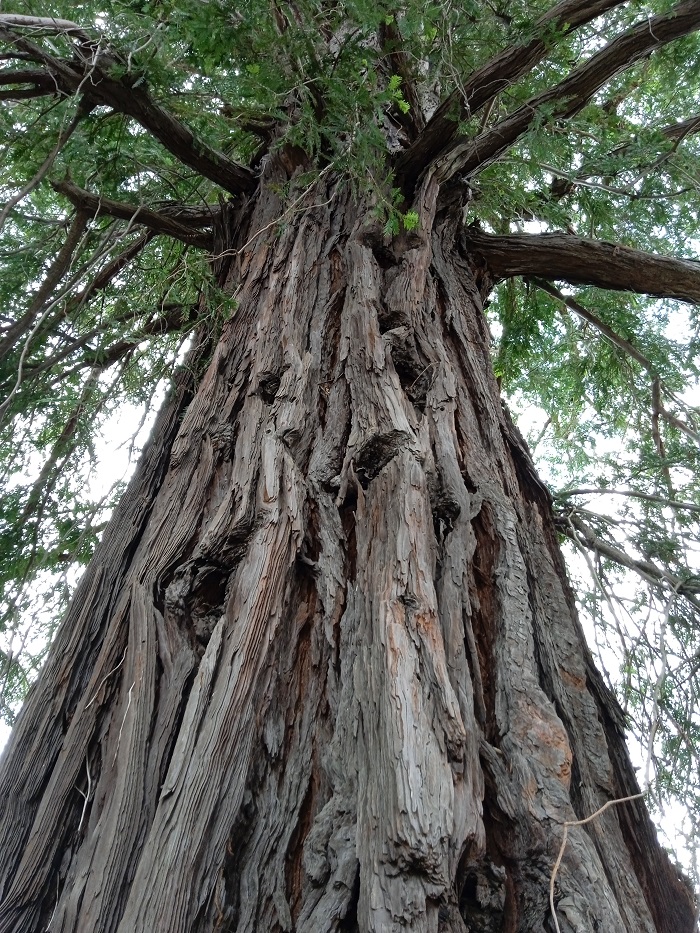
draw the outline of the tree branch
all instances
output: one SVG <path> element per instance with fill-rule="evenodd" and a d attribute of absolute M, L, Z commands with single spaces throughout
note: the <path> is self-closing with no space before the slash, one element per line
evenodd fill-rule
<path fill-rule="evenodd" d="M 419 97 L 416 90 L 409 60 L 403 48 L 403 40 L 395 17 L 381 23 L 379 29 L 379 39 L 380 45 L 387 59 L 390 71 L 402 78 L 401 90 L 406 101 L 409 106 L 408 112 L 404 113 L 398 108 L 394 108 L 393 116 L 407 131 L 409 139 L 415 138 L 425 128 L 425 121 Z"/>
<path fill-rule="evenodd" d="M 689 436 L 695 443 L 700 445 L 700 434 L 664 408 L 661 398 L 662 390 L 667 391 L 661 382 L 655 367 L 635 346 L 618 334 L 601 319 L 570 296 L 566 296 L 549 283 L 534 277 L 531 281 L 538 287 L 558 300 L 582 319 L 589 323 L 607 338 L 612 344 L 635 360 L 652 378 L 652 401 L 653 405 L 652 432 L 660 458 L 665 458 L 659 427 L 659 418 L 663 419 L 666 423 Z M 667 475 L 669 470 L 664 468 Z"/>
<path fill-rule="evenodd" d="M 167 235 L 190 245 L 208 250 L 212 248 L 212 239 L 210 235 L 194 230 L 171 217 L 139 205 L 133 205 L 96 195 L 81 188 L 67 180 L 60 182 L 52 182 L 52 187 L 59 193 L 64 195 L 78 208 L 89 212 L 96 216 L 106 215 L 140 224 L 157 233 Z"/>
<path fill-rule="evenodd" d="M 555 176 L 551 184 L 548 199 L 557 200 L 569 194 L 576 186 L 593 187 L 635 199 L 640 197 L 634 190 L 627 190 L 587 181 L 590 177 L 600 173 L 593 164 L 584 164 L 575 175 L 543 163 L 541 167 Z M 650 163 L 644 166 L 642 173 L 637 180 L 653 171 L 670 158 L 686 138 L 700 132 L 700 114 L 695 114 L 687 119 L 655 129 L 659 134 L 673 143 L 671 149 L 664 152 Z M 608 157 L 620 157 L 631 150 L 634 142 L 630 141 L 618 146 L 608 153 Z M 615 177 L 620 172 L 607 170 L 606 177 Z M 629 164 L 624 164 L 625 170 L 629 170 Z M 641 164 L 636 167 L 642 169 Z"/>
<path fill-rule="evenodd" d="M 66 144 L 89 109 L 79 103 L 76 113 L 66 128 L 62 130 L 55 145 L 33 177 L 14 195 L 4 204 L 0 214 L 0 230 L 2 230 L 9 214 L 15 206 L 19 203 L 41 183 L 51 169 L 57 156 Z"/>
<path fill-rule="evenodd" d="M 690 502 L 674 500 L 659 496 L 640 492 L 633 490 L 609 488 L 577 488 L 554 493 L 555 500 L 566 499 L 577 496 L 602 495 L 611 495 L 632 498 L 670 508 L 700 513 L 700 505 Z"/>
<path fill-rule="evenodd" d="M 0 18 L 0 24 L 10 27 L 25 28 L 35 31 L 48 32 L 54 34 L 64 34 L 72 36 L 76 36 L 85 41 L 90 41 L 89 36 L 80 26 L 72 21 L 58 18 L 16 14 L 12 13 L 1 13 Z"/>
<path fill-rule="evenodd" d="M 582 545 L 619 565 L 634 571 L 655 585 L 668 585 L 677 593 L 685 597 L 696 609 L 700 609 L 700 601 L 697 596 L 700 592 L 700 581 L 684 580 L 649 561 L 635 559 L 616 547 L 603 540 L 574 513 L 557 517 L 556 522 L 559 531 L 580 545 Z"/>
<path fill-rule="evenodd" d="M 609 79 L 670 42 L 700 28 L 700 0 L 685 0 L 666 14 L 645 19 L 612 41 L 557 85 L 535 96 L 503 120 L 475 139 L 457 139 L 435 162 L 437 181 L 444 182 L 458 172 L 469 175 L 493 162 L 506 151 L 545 113 L 549 120 L 570 118 L 583 108 Z"/>
<path fill-rule="evenodd" d="M 79 208 L 69 229 L 65 240 L 49 269 L 45 278 L 33 298 L 26 312 L 6 330 L 0 341 L 0 361 L 4 359 L 13 349 L 18 338 L 29 330 L 40 313 L 56 287 L 70 267 L 74 253 L 87 228 L 91 215 L 83 209 Z"/>
<path fill-rule="evenodd" d="M 607 338 L 612 344 L 638 362 L 650 375 L 656 376 L 656 371 L 651 362 L 627 340 L 619 335 L 601 319 L 586 308 L 573 298 L 565 295 L 549 283 L 534 277 L 531 281 L 539 288 L 555 298 L 572 311 L 579 317 L 589 323 Z"/>
<path fill-rule="evenodd" d="M 438 108 L 416 141 L 396 161 L 396 176 L 399 183 L 406 190 L 412 189 L 421 173 L 452 139 L 456 133 L 460 122 L 492 100 L 503 90 L 533 69 L 548 53 L 550 46 L 546 38 L 554 29 L 568 33 L 591 21 L 606 12 L 622 4 L 623 0 L 562 0 L 537 21 L 538 35 L 527 44 L 509 46 L 468 77 L 461 88 L 452 92 Z"/>
<path fill-rule="evenodd" d="M 18 87 L 0 92 L 0 100 L 16 100 L 48 95 L 57 93 L 57 87 L 50 75 L 44 69 L 25 69 L 11 70 L 0 70 L 0 86 L 17 85 L 30 85 L 30 87 Z"/>
<path fill-rule="evenodd" d="M 151 240 L 155 235 L 154 231 L 149 230 L 132 243 L 103 267 L 84 291 L 74 297 L 75 305 L 79 306 L 89 299 L 95 291 L 104 289 L 121 270 L 126 267 Z"/>
<path fill-rule="evenodd" d="M 77 37 L 82 40 L 75 46 L 76 58 L 69 62 L 56 57 L 5 25 L 0 16 L 0 35 L 20 51 L 29 55 L 32 61 L 44 65 L 59 89 L 66 95 L 82 94 L 94 105 L 103 105 L 133 118 L 181 162 L 223 187 L 231 193 L 238 194 L 254 190 L 258 181 L 253 171 L 234 161 L 196 137 L 192 131 L 153 100 L 144 85 L 136 87 L 129 73 L 119 80 L 110 76 L 110 70 L 124 70 L 124 64 L 117 56 L 83 34 Z"/>
<path fill-rule="evenodd" d="M 700 114 L 695 114 L 685 120 L 668 125 L 662 128 L 660 132 L 667 138 L 671 140 L 681 140 L 690 135 L 700 132 Z"/>
<path fill-rule="evenodd" d="M 518 276 L 544 276 L 548 278 L 614 290 L 628 291 L 700 304 L 700 263 L 690 260 L 666 257 L 607 242 L 585 239 L 570 235 L 555 233 L 532 235 L 497 236 L 469 227 L 463 234 L 463 242 L 468 251 L 481 257 L 490 273 L 498 280 Z"/>
<path fill-rule="evenodd" d="M 181 332 L 187 328 L 191 329 L 197 322 L 198 310 L 197 306 L 174 303 L 163 306 L 161 314 L 148 321 L 126 338 L 107 347 L 97 349 L 89 348 L 82 359 L 68 369 L 58 373 L 50 381 L 50 385 L 63 380 L 84 368 L 98 366 L 101 372 L 107 369 L 140 343 L 151 337 Z M 42 374 L 51 370 L 64 360 L 85 348 L 91 341 L 105 333 L 107 329 L 121 323 L 128 323 L 135 317 L 132 312 L 114 318 L 95 328 L 67 345 L 39 365 L 27 368 L 24 374 L 26 382 Z"/>

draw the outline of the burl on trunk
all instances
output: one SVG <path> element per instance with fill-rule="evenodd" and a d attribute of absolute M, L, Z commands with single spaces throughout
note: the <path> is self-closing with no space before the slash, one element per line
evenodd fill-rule
<path fill-rule="evenodd" d="M 569 592 L 546 493 L 498 395 L 482 303 L 491 283 L 461 240 L 458 188 L 446 192 L 428 178 L 419 195 L 421 227 L 388 243 L 345 186 L 323 179 L 297 209 L 285 215 L 272 183 L 288 180 L 281 163 L 268 166 L 269 180 L 250 212 L 232 216 L 220 258 L 222 280 L 238 304 L 197 387 L 197 349 L 179 376 L 141 465 L 81 586 L 6 753 L 0 788 L 0 930 L 144 933 L 394 931 L 552 931 L 548 886 L 566 822 L 587 816 L 607 801 L 637 789 L 623 742 L 620 715 L 590 662 Z M 658 845 L 643 804 L 634 800 L 570 831 L 554 897 L 561 931 L 690 931 L 693 902 Z"/>

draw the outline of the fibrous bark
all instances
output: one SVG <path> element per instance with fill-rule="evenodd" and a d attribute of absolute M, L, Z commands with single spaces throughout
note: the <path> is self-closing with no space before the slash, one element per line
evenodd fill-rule
<path fill-rule="evenodd" d="M 491 275 L 498 279 L 516 276 L 541 276 L 616 290 L 626 290 L 700 304 L 700 265 L 697 261 L 661 256 L 622 245 L 557 233 L 496 236 L 471 227 L 465 233 L 465 247 L 483 259 Z"/>
<path fill-rule="evenodd" d="M 590 662 L 568 589 L 547 494 L 535 475 L 526 447 L 498 399 L 475 261 L 458 243 L 459 206 L 428 179 L 419 192 L 421 229 L 387 243 L 343 185 L 327 180 L 311 208 L 274 227 L 284 210 L 276 195 L 288 180 L 281 160 L 269 160 L 260 197 L 235 222 L 240 251 L 221 274 L 239 302 L 192 400 L 189 365 L 78 595 L 10 742 L 0 777 L 0 931 L 215 931 L 551 931 L 547 891 L 564 824 L 637 789 L 623 742 L 620 716 Z M 558 920 L 565 931 L 690 931 L 693 921 L 692 900 L 660 849 L 643 805 L 638 801 L 611 809 L 585 828 L 573 828 L 558 876 Z"/>

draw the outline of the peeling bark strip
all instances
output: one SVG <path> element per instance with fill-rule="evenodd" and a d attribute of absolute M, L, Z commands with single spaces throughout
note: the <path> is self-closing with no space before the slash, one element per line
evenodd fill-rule
<path fill-rule="evenodd" d="M 251 215 L 236 233 L 236 263 L 224 285 L 239 301 L 193 398 L 175 397 L 69 613 L 5 754 L 0 788 L 0 932 L 192 933 L 278 931 L 306 933 L 448 933 L 549 930 L 549 881 L 565 825 L 638 788 L 624 748 L 618 711 L 591 665 L 567 585 L 547 495 L 536 479 L 526 448 L 499 402 L 473 255 L 456 247 L 460 206 L 443 204 L 434 180 L 418 192 L 422 229 L 387 246 L 367 220 L 373 204 L 354 205 L 347 190 L 322 178 L 314 205 L 275 229 L 288 173 L 272 158 Z M 589 826 L 573 826 L 558 874 L 557 911 L 562 930 L 687 933 L 694 926 L 691 898 L 660 849 L 642 804 L 611 809 Z"/>

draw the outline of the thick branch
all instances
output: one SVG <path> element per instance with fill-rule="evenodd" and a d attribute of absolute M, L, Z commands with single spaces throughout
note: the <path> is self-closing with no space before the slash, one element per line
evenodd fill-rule
<path fill-rule="evenodd" d="M 94 105 L 104 105 L 133 118 L 181 162 L 235 194 L 252 191 L 256 185 L 256 176 L 251 170 L 230 159 L 195 136 L 192 131 L 153 100 L 144 86 L 135 87 L 130 84 L 129 75 L 119 80 L 109 76 L 110 69 L 123 67 L 117 56 L 106 51 L 93 41 L 83 41 L 76 49 L 76 59 L 70 62 L 60 59 L 45 51 L 38 45 L 24 38 L 6 26 L 0 17 L 0 34 L 16 48 L 28 54 L 33 61 L 44 65 L 60 90 L 67 95 L 81 93 Z"/>
<path fill-rule="evenodd" d="M 700 132 L 700 114 L 696 114 L 691 117 L 679 122 L 668 125 L 661 130 L 661 133 L 667 138 L 671 140 L 681 140 L 690 135 Z"/>
<path fill-rule="evenodd" d="M 77 24 L 72 21 L 58 18 L 16 14 L 12 13 L 1 13 L 0 18 L 0 24 L 7 26 L 57 34 L 65 34 L 78 37 L 89 42 L 88 34 Z"/>
<path fill-rule="evenodd" d="M 173 237 L 187 244 L 209 250 L 213 242 L 209 235 L 196 231 L 172 218 L 139 205 L 132 205 L 93 194 L 67 180 L 51 183 L 54 189 L 68 198 L 76 207 L 90 212 L 95 216 L 110 216 L 140 224 L 157 233 Z"/>
<path fill-rule="evenodd" d="M 616 7 L 622 5 L 622 0 L 564 0 L 548 11 L 537 23 L 538 35 L 527 44 L 509 46 L 468 77 L 461 88 L 452 92 L 439 107 L 417 140 L 397 159 L 396 176 L 403 187 L 412 188 L 420 174 L 454 137 L 460 121 L 477 111 L 508 86 L 529 72 L 546 56 L 550 46 L 545 38 L 558 29 L 568 33 Z"/>
<path fill-rule="evenodd" d="M 666 257 L 602 241 L 590 240 L 564 234 L 557 234 L 497 236 L 470 228 L 464 232 L 464 242 L 467 249 L 482 258 L 490 273 L 498 280 L 518 276 L 542 276 L 547 278 L 615 290 L 629 291 L 660 297 L 667 297 L 700 304 L 700 262 Z"/>
<path fill-rule="evenodd" d="M 700 28 L 700 0 L 685 0 L 666 14 L 645 19 L 615 39 L 557 85 L 533 97 L 517 110 L 475 139 L 458 139 L 436 162 L 436 174 L 439 181 L 444 182 L 458 172 L 468 175 L 490 164 L 506 151 L 545 113 L 550 120 L 570 118 L 585 106 L 605 83 L 620 72 L 625 70 L 657 49 Z"/>
<path fill-rule="evenodd" d="M 222 213 L 220 207 L 207 206 L 201 207 L 174 201 L 160 201 L 153 205 L 158 213 L 185 224 L 189 227 L 205 228 L 213 226 Z"/>
<path fill-rule="evenodd" d="M 33 87 L 10 89 L 12 90 L 0 90 L 0 101 L 18 101 L 47 96 L 48 94 L 52 93 L 49 89 L 37 85 Z"/>
<path fill-rule="evenodd" d="M 20 69 L 16 70 L 0 70 L 0 86 L 17 85 L 30 86 L 28 87 L 17 87 L 0 92 L 0 99 L 23 99 L 57 93 L 57 87 L 51 76 L 42 69 Z"/>

